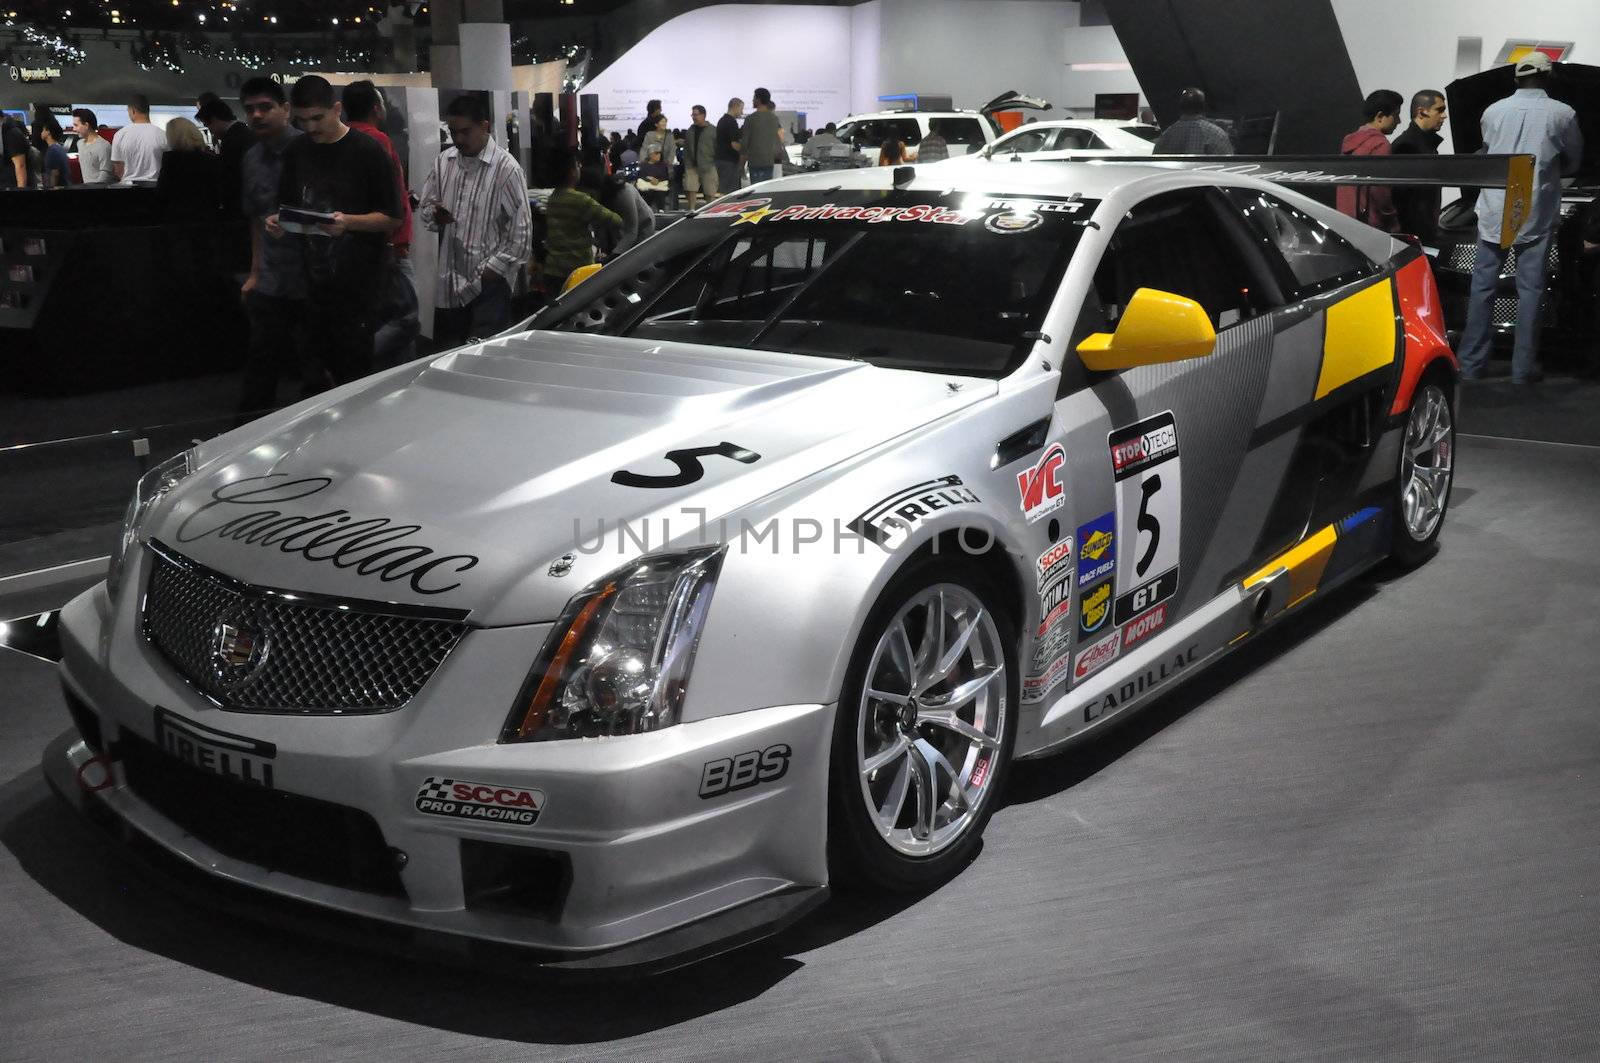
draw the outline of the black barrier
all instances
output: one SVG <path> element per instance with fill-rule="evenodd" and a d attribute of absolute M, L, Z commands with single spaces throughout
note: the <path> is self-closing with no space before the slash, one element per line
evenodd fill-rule
<path fill-rule="evenodd" d="M 239 293 L 248 237 L 242 221 L 217 218 L 200 221 L 171 218 L 154 188 L 77 188 L 0 193 L 0 394 L 82 393 L 234 369 L 240 364 L 247 334 Z"/>
<path fill-rule="evenodd" d="M 148 469 L 204 439 L 226 432 L 236 420 L 231 405 L 235 395 L 228 389 L 227 414 L 51 438 L 39 438 L 0 445 L 0 579 L 109 554 L 115 543 L 117 529 L 138 478 Z M 74 407 L 61 410 L 63 423 L 97 417 L 99 412 L 78 410 L 76 400 L 66 400 Z"/>

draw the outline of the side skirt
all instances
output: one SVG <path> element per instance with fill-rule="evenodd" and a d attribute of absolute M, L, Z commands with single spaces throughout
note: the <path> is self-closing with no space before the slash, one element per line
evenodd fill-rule
<path fill-rule="evenodd" d="M 1050 705 L 1043 717 L 1031 748 L 1016 753 L 1016 759 L 1033 759 L 1065 750 L 1107 722 L 1172 690 L 1265 629 L 1298 612 L 1371 569 L 1388 556 L 1392 513 L 1374 504 L 1318 530 L 1244 580 L 1222 592 L 1195 613 L 1106 668 L 1101 678 L 1069 691 Z"/>

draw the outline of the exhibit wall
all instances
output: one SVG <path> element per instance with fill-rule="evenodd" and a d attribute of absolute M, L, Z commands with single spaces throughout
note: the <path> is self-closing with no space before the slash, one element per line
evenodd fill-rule
<path fill-rule="evenodd" d="M 810 5 L 762 5 L 728 4 L 687 12 L 659 26 L 581 90 L 599 96 L 601 126 L 608 131 L 635 128 L 646 112 L 646 100 L 659 98 L 673 127 L 688 125 L 690 106 L 703 103 L 712 122 L 722 114 L 730 96 L 748 100 L 755 86 L 768 87 L 779 109 L 804 112 L 812 126 L 842 118 L 851 109 L 852 9 Z"/>
<path fill-rule="evenodd" d="M 879 0 L 870 0 L 851 9 L 851 68 L 852 76 L 850 113 L 866 113 L 877 109 L 881 80 L 881 5 Z"/>
<path fill-rule="evenodd" d="M 879 107 L 878 98 L 889 93 L 924 92 L 951 96 L 959 107 L 977 107 L 1010 88 L 1061 102 L 1067 87 L 1070 33 L 1078 27 L 1078 4 L 1072 0 L 871 0 L 855 6 L 725 4 L 682 13 L 654 29 L 583 88 L 600 96 L 601 123 L 609 129 L 638 123 L 648 99 L 660 98 L 673 126 L 686 124 L 690 105 L 703 102 L 714 120 L 732 95 L 745 99 L 758 84 L 769 88 L 779 109 L 803 111 L 812 127 Z M 1116 61 L 1123 58 L 1106 28 L 1100 26 L 1089 53 Z M 1081 106 L 1092 105 L 1093 84 L 1085 82 Z M 1131 73 L 1115 82 L 1132 86 Z"/>
<path fill-rule="evenodd" d="M 880 84 L 883 93 L 928 92 L 950 95 L 958 107 L 977 107 L 1009 89 L 1060 101 L 1064 90 L 1068 31 L 1078 26 L 1078 4 L 1064 0 L 877 0 L 881 7 Z"/>
<path fill-rule="evenodd" d="M 1388 87 L 1407 96 L 1421 88 L 1443 88 L 1451 79 L 1491 67 L 1509 39 L 1572 42 L 1571 60 L 1600 65 L 1600 4 L 1593 0 L 1543 0 L 1530 4 L 1507 3 L 1502 0 L 1451 0 L 1450 4 L 1422 3 L 1395 4 L 1390 0 L 1331 0 L 1363 92 Z M 1466 65 L 1472 69 L 1458 69 L 1458 51 Z"/>

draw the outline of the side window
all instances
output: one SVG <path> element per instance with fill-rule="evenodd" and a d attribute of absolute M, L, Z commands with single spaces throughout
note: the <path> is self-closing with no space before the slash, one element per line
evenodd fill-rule
<path fill-rule="evenodd" d="M 1272 260 L 1281 259 L 1286 268 L 1285 287 L 1291 299 L 1303 299 L 1375 273 L 1375 264 L 1322 222 L 1266 193 L 1242 188 L 1223 189 L 1228 200 L 1244 214 L 1252 230 Z"/>
<path fill-rule="evenodd" d="M 1097 150 L 1111 150 L 1111 146 L 1098 136 L 1089 133 L 1088 142 L 1084 147 Z"/>
<path fill-rule="evenodd" d="M 1045 149 L 1050 139 L 1047 132 L 1033 131 L 1024 131 L 1010 138 L 999 148 L 997 153 L 1003 154 L 1036 152 Z"/>
<path fill-rule="evenodd" d="M 1080 332 L 1111 330 L 1137 288 L 1146 287 L 1193 298 L 1205 309 L 1218 331 L 1280 305 L 1274 285 L 1250 250 L 1237 226 L 1224 220 L 1217 201 L 1202 188 L 1157 195 L 1131 209 L 1112 234 L 1111 243 L 1096 272 L 1094 286 L 1101 318 Z M 1093 314 L 1097 307 L 1087 306 L 1086 314 Z"/>
<path fill-rule="evenodd" d="M 941 120 L 941 129 L 949 145 L 964 145 L 973 150 L 980 149 L 987 144 L 982 125 L 976 118 L 947 118 Z"/>
<path fill-rule="evenodd" d="M 847 140 L 859 149 L 878 149 L 887 135 L 894 134 L 910 147 L 921 142 L 921 131 L 918 121 L 914 118 L 894 118 L 847 124 L 840 135 L 842 140 Z"/>
<path fill-rule="evenodd" d="M 1055 146 L 1057 150 L 1078 149 L 1083 149 L 1091 146 L 1089 142 L 1093 140 L 1092 134 L 1081 129 L 1066 128 L 1059 131 L 1060 135 Z"/>

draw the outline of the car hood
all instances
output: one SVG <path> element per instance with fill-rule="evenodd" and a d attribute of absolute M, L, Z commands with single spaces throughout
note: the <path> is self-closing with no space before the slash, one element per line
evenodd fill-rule
<path fill-rule="evenodd" d="M 144 528 L 144 536 L 235 579 L 259 586 L 344 597 L 470 610 L 473 622 L 495 624 L 551 620 L 582 585 L 643 552 L 708 524 L 860 453 L 996 393 L 996 383 L 817 357 L 551 332 L 502 336 L 378 378 L 280 420 L 214 455 L 201 449 L 202 466 L 171 493 Z M 578 550 L 605 529 L 606 550 Z M 552 576 L 552 563 L 571 552 L 570 571 Z M 619 523 L 634 533 L 617 545 Z"/>
<path fill-rule="evenodd" d="M 1516 91 L 1514 68 L 1509 64 L 1503 64 L 1452 82 L 1445 89 L 1449 110 L 1449 125 L 1454 149 L 1459 155 L 1482 150 L 1481 116 L 1488 106 Z M 1575 109 L 1585 146 L 1583 160 L 1575 176 L 1579 184 L 1592 185 L 1600 178 L 1600 67 L 1573 63 L 1558 63 L 1555 68 L 1556 73 L 1546 92 L 1553 98 L 1566 103 Z"/>

